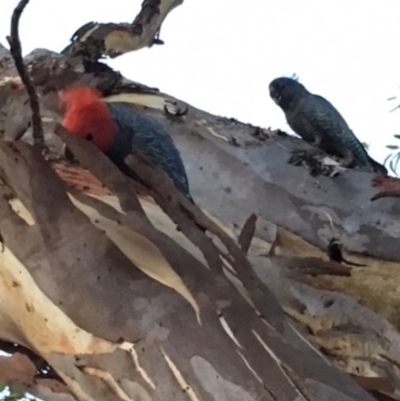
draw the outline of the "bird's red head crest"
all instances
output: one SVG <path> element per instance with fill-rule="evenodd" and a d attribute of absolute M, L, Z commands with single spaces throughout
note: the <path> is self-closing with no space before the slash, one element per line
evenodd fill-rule
<path fill-rule="evenodd" d="M 107 152 L 112 145 L 117 129 L 106 103 L 102 100 L 102 96 L 100 92 L 89 87 L 79 86 L 70 87 L 60 91 L 59 96 L 60 103 L 65 109 L 64 117 L 62 124 L 66 129 L 84 139 L 90 140 L 100 151 Z"/>

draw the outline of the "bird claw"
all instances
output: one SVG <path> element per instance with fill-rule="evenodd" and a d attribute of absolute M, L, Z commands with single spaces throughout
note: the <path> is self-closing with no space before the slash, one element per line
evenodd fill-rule
<path fill-rule="evenodd" d="M 295 149 L 292 153 L 288 163 L 298 166 L 300 165 L 304 165 L 308 167 L 310 171 L 310 176 L 326 175 L 332 177 L 337 176 L 341 172 L 345 170 L 339 163 L 332 159 L 326 156 L 326 154 L 319 149 L 310 149 L 306 150 L 300 149 Z"/>
<path fill-rule="evenodd" d="M 318 150 L 314 149 L 305 150 L 301 149 L 296 149 L 291 152 L 291 156 L 288 162 L 290 164 L 297 165 L 301 165 L 303 162 L 307 164 L 313 159 L 317 158 L 320 152 Z"/>

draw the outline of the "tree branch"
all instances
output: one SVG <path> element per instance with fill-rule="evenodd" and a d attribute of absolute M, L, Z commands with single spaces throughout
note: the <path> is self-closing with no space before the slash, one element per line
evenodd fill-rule
<path fill-rule="evenodd" d="M 14 61 L 15 65 L 23 83 L 28 93 L 30 105 L 32 112 L 32 120 L 33 136 L 35 144 L 40 146 L 44 146 L 44 136 L 40 112 L 40 108 L 38 96 L 30 78 L 22 57 L 22 50 L 19 35 L 19 20 L 26 6 L 29 2 L 29 0 L 21 0 L 14 10 L 11 21 L 11 31 L 10 35 L 7 39 L 10 45 L 10 51 Z"/>
<path fill-rule="evenodd" d="M 4 239 L 3 266 L 10 275 L 1 274 L 1 292 L 8 301 L 0 308 L 12 326 L 2 327 L 1 337 L 30 346 L 58 371 L 66 372 L 88 396 L 99 401 L 113 399 L 107 391 L 103 397 L 95 390 L 105 387 L 106 381 L 89 375 L 86 369 L 109 372 L 114 384 L 139 380 L 126 351 L 105 352 L 103 343 L 88 341 L 82 350 L 78 327 L 107 339 L 137 341 L 136 351 L 141 365 L 156 382 L 155 401 L 168 393 L 187 395 L 171 384 L 158 347 L 161 342 L 164 351 L 197 391 L 201 380 L 218 395 L 226 382 L 244 388 L 259 386 L 238 356 L 242 357 L 261 380 L 261 384 L 279 399 L 294 399 L 293 391 L 279 372 L 278 361 L 295 383 L 304 383 L 308 400 L 346 397 L 355 400 L 371 399 L 332 367 L 323 366 L 316 352 L 287 325 L 282 335 L 260 321 L 251 308 L 235 295 L 222 275 L 206 264 L 198 248 L 229 263 L 238 272 L 236 264 L 242 260 L 229 255 L 216 234 L 209 238 L 197 229 L 190 214 L 182 213 L 182 205 L 163 200 L 168 215 L 183 224 L 191 242 L 175 229 L 175 225 L 154 203 L 139 199 L 152 224 L 143 222 L 135 195 L 132 200 L 122 179 L 116 181 L 117 170 L 110 172 L 99 151 L 96 166 L 89 167 L 102 183 L 89 182 L 100 192 L 103 184 L 117 196 L 100 195 L 98 200 L 69 193 L 82 217 L 65 200 L 65 191 L 43 162 L 38 163 L 38 152 L 22 151 L 31 147 L 19 142 L 16 151 L 4 151 L 0 163 L 17 195 L 34 216 L 35 225 L 27 226 L 11 209 L 17 202 L 0 199 L 1 233 Z M 258 276 L 284 307 L 292 305 L 309 324 L 299 323 L 302 335 L 329 357 L 332 363 L 347 373 L 373 372 L 388 379 L 397 388 L 397 380 L 376 367 L 379 355 L 390 356 L 390 373 L 397 376 L 399 334 L 385 319 L 398 326 L 397 300 L 398 264 L 386 260 L 392 257 L 398 260 L 397 202 L 370 203 L 372 175 L 350 170 L 333 180 L 328 177 L 313 178 L 305 168 L 287 165 L 290 151 L 302 145 L 300 140 L 271 133 L 262 137 L 256 127 L 208 114 L 189 105 L 189 112 L 180 125 L 160 113 L 171 97 L 159 92 L 149 94 L 100 63 L 89 64 L 84 59 L 41 52 L 29 57 L 30 76 L 41 97 L 42 112 L 48 113 L 55 106 L 56 92 L 71 83 L 83 83 L 101 89 L 104 95 L 136 107 L 147 106 L 143 112 L 156 115 L 171 132 L 182 154 L 196 203 L 229 226 L 240 227 L 254 211 L 257 215 L 257 231 L 248 256 Z M 326 239 L 332 238 L 325 211 L 329 212 L 342 233 L 340 238 L 350 253 L 366 250 L 376 258 L 361 257 L 369 269 L 352 269 L 326 261 Z M 153 250 L 155 245 L 180 277 L 199 307 L 202 326 L 194 324 L 193 309 L 167 288 L 158 288 L 167 276 Z M 53 325 L 60 321 L 49 302 L 31 307 L 32 293 L 39 301 L 40 289 L 72 319 L 67 328 Z M 0 86 L 1 99 L 10 110 L 9 121 L 21 108 L 9 105 L 21 92 Z M 152 272 L 160 272 L 157 285 L 135 271 L 137 258 Z M 278 258 L 266 258 L 267 250 L 279 228 Z M 199 371 L 214 369 L 221 378 L 230 378 L 229 382 L 200 376 Z M 221 329 L 223 318 L 241 347 L 231 341 Z M 73 169 L 85 192 L 86 171 Z M 271 354 L 266 354 L 259 341 L 254 342 L 253 330 L 259 334 Z M 256 307 L 262 301 L 267 308 L 277 303 L 264 297 L 256 299 Z M 13 77 L 16 71 L 6 72 L 2 64 L 0 77 Z M 81 164 L 89 163 L 88 153 L 81 152 Z M 129 265 L 113 246 L 133 261 Z M 262 394 L 257 398 L 270 399 L 258 388 L 251 391 Z M 143 339 L 138 327 L 151 334 Z M 127 393 L 133 400 L 143 395 Z M 270 307 L 269 314 L 282 315 Z M 318 327 L 308 335 L 309 325 Z M 59 345 L 57 338 L 69 338 Z M 167 281 L 168 288 L 180 289 Z M 235 399 L 244 399 L 241 392 Z"/>
<path fill-rule="evenodd" d="M 389 191 L 381 192 L 375 195 L 371 198 L 371 201 L 374 201 L 382 198 L 389 197 L 396 197 L 400 198 L 400 189 L 398 190 L 393 190 Z"/>
<path fill-rule="evenodd" d="M 170 11 L 183 3 L 183 0 L 144 0 L 142 4 L 142 9 L 135 19 L 132 24 L 124 23 L 103 23 L 89 22 L 78 29 L 73 35 L 71 39 L 71 44 L 62 51 L 63 54 L 81 55 L 87 59 L 93 61 L 97 61 L 103 56 L 114 58 L 126 53 L 146 47 L 150 47 L 154 44 L 160 44 L 164 43 L 158 37 L 161 25 Z"/>
<path fill-rule="evenodd" d="M 250 312 L 249 305 L 235 297 L 227 297 L 232 292 L 227 288 L 222 289 L 221 285 L 225 282 L 220 266 L 216 266 L 215 258 L 209 262 L 209 271 L 186 259 L 182 266 L 177 259 L 184 255 L 173 248 L 173 244 L 148 225 L 141 224 L 139 216 L 125 216 L 117 217 L 118 212 L 109 206 L 100 207 L 100 202 L 78 194 L 72 191 L 86 206 L 94 208 L 104 217 L 111 220 L 118 220 L 121 225 L 143 235 L 154 243 L 169 260 L 200 306 L 205 295 L 217 309 L 218 317 L 225 320 L 241 348 L 245 350 L 245 358 L 262 381 L 271 386 L 273 392 L 284 397 L 284 391 L 291 398 L 293 389 L 284 389 L 285 378 L 268 355 L 263 358 L 259 358 L 262 348 L 249 334 L 250 328 L 264 338 L 264 342 L 269 346 L 284 366 L 291 364 L 293 358 L 298 362 L 294 368 L 290 365 L 290 372 L 294 371 L 302 377 L 305 360 L 309 367 L 311 358 L 314 362 L 315 353 L 310 347 L 308 356 L 304 354 L 293 357 L 294 350 L 287 350 L 290 345 L 279 343 L 277 332 L 287 335 L 290 330 L 282 316 L 282 312 L 276 308 L 277 303 L 265 286 L 261 292 L 257 283 L 249 284 L 248 275 L 252 274 L 251 266 L 245 257 L 240 258 L 238 253 L 244 254 L 235 243 L 227 239 L 207 216 L 202 217 L 202 212 L 195 206 L 191 209 L 172 184 L 161 171 L 135 154 L 133 158 L 135 172 L 148 179 L 146 183 L 151 189 L 155 199 L 174 222 L 180 225 L 184 233 L 203 253 L 207 260 L 212 259 L 216 254 L 218 259 L 225 259 L 237 273 L 237 277 L 243 282 L 251 300 L 250 304 L 255 306 L 270 325 L 264 324 L 254 312 Z M 91 143 L 75 137 L 59 126 L 56 130 L 71 151 L 78 150 L 77 158 L 86 162 L 86 151 L 93 147 L 93 153 L 98 152 Z M 189 219 L 203 218 L 204 222 L 211 232 L 216 231 L 217 242 L 205 236 Z M 304 265 L 305 271 L 299 274 L 326 274 L 324 265 L 311 270 L 308 261 Z M 320 365 L 313 365 L 317 375 L 328 367 L 319 360 Z M 332 274 L 348 275 L 346 269 L 338 265 L 339 272 L 333 269 Z M 121 200 L 125 189 L 121 188 L 115 195 Z M 96 174 L 101 170 L 88 163 L 89 168 Z M 204 310 L 201 310 L 202 322 L 207 318 Z M 232 257 L 223 249 L 223 245 L 232 252 Z M 229 300 L 229 304 L 222 306 L 221 300 Z M 99 157 L 93 164 L 104 163 Z M 254 273 L 250 281 L 258 282 Z M 169 351 L 174 351 L 173 347 L 165 343 Z M 280 383 L 279 389 L 270 383 Z M 216 244 L 219 240 L 223 243 L 222 247 Z M 108 188 L 110 182 L 103 182 Z M 117 170 L 109 172 L 117 175 Z M 173 336 L 169 336 L 169 341 L 173 341 Z M 202 323 L 202 330 L 207 326 Z M 212 252 L 211 258 L 206 256 Z M 236 355 L 233 351 L 230 356 Z M 189 215 L 181 211 L 189 212 Z"/>
<path fill-rule="evenodd" d="M 392 177 L 386 177 L 381 175 L 377 175 L 373 180 L 373 186 L 379 190 L 375 195 L 371 197 L 370 201 L 375 201 L 382 198 L 389 197 L 400 197 L 400 179 Z"/>

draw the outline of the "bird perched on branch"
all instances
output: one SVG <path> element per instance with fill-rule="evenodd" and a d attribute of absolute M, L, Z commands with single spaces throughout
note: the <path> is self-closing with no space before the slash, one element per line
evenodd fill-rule
<path fill-rule="evenodd" d="M 270 95 L 273 100 L 284 112 L 289 126 L 301 137 L 306 141 L 331 154 L 344 159 L 348 167 L 358 166 L 365 170 L 372 171 L 379 171 L 387 174 L 386 168 L 378 163 L 369 156 L 365 148 L 350 129 L 345 120 L 332 104 L 321 96 L 310 93 L 303 85 L 296 80 L 291 78 L 281 77 L 273 80 L 269 86 Z"/>
<path fill-rule="evenodd" d="M 98 149 L 106 154 L 125 174 L 138 181 L 143 182 L 127 165 L 124 160 L 132 151 L 136 150 L 143 154 L 148 160 L 162 170 L 172 181 L 180 192 L 193 203 L 189 190 L 188 178 L 180 155 L 170 135 L 160 123 L 152 118 L 136 111 L 127 106 L 107 103 L 102 99 L 102 95 L 97 90 L 87 87 L 71 87 L 62 91 L 59 96 L 62 104 L 66 107 L 62 124 L 66 129 L 84 139 L 91 141 Z"/>

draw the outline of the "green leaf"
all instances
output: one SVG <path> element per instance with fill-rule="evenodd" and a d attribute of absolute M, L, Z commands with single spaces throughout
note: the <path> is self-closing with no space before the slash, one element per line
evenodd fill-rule
<path fill-rule="evenodd" d="M 389 156 L 388 154 L 384 160 L 383 165 L 386 166 L 386 165 L 388 162 L 388 161 L 392 156 L 392 154 L 389 154 Z"/>

